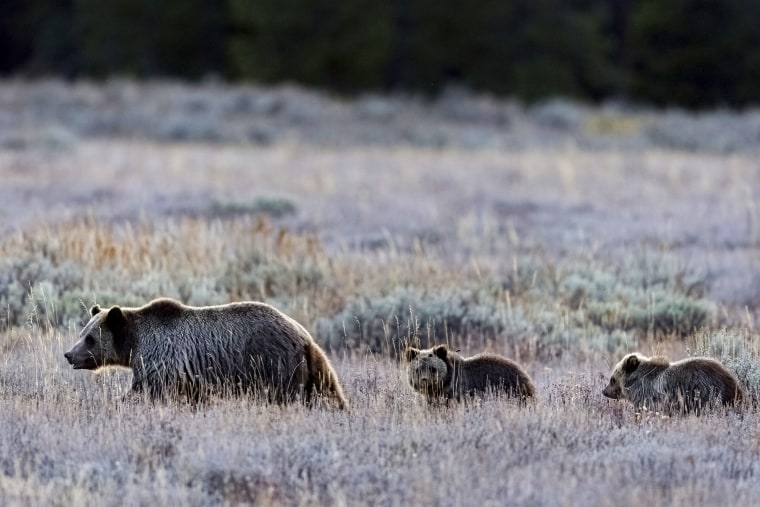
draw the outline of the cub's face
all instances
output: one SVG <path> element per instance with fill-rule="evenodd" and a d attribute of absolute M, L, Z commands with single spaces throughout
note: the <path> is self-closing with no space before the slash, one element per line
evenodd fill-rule
<path fill-rule="evenodd" d="M 405 350 L 404 357 L 408 363 L 407 370 L 410 383 L 414 389 L 418 391 L 432 394 L 436 391 L 440 391 L 443 386 L 443 382 L 448 370 L 446 359 L 448 350 L 444 344 L 433 348 L 420 350 L 415 348 L 410 347 Z"/>
<path fill-rule="evenodd" d="M 613 369 L 608 386 L 603 391 L 603 395 L 609 398 L 616 399 L 629 399 L 625 387 L 625 383 L 626 377 L 636 371 L 641 362 L 641 356 L 636 353 L 632 353 L 625 356 Z"/>
<path fill-rule="evenodd" d="M 104 311 L 96 304 L 90 311 L 91 318 L 80 333 L 79 339 L 64 356 L 74 369 L 84 369 L 93 370 L 103 366 L 114 365 L 125 365 L 120 351 L 124 341 L 126 321 L 120 307 L 116 306 Z"/>

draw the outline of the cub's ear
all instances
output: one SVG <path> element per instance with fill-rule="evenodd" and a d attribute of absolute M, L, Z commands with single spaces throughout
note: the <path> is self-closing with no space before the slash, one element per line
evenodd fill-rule
<path fill-rule="evenodd" d="M 406 361 L 411 361 L 416 358 L 419 354 L 419 350 L 415 348 L 411 347 L 407 347 L 404 352 L 403 356 Z"/>
<path fill-rule="evenodd" d="M 636 355 L 632 354 L 624 361 L 623 366 L 623 371 L 626 373 L 630 373 L 636 370 L 640 363 L 639 359 Z"/>
<path fill-rule="evenodd" d="M 97 304 L 96 304 L 90 308 L 90 314 L 91 316 L 95 316 L 97 314 L 101 311 L 101 307 Z"/>
<path fill-rule="evenodd" d="M 448 355 L 448 347 L 445 345 L 439 345 L 434 348 L 434 354 L 441 359 L 446 359 Z"/>

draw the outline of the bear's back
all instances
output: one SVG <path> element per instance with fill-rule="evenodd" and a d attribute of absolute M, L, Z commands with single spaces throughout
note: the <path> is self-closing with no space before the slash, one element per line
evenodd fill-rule
<path fill-rule="evenodd" d="M 305 348 L 311 341 L 311 337 L 303 327 L 271 306 L 263 303 L 247 302 L 205 307 L 190 307 L 169 299 L 159 299 L 134 310 L 135 333 L 139 336 L 139 360 L 137 366 L 150 376 L 152 371 L 161 372 L 160 383 L 169 383 L 182 379 L 214 384 L 231 382 L 244 388 L 265 381 L 280 393 L 305 382 Z"/>
<path fill-rule="evenodd" d="M 671 364 L 664 375 L 663 389 L 670 399 L 676 399 L 682 395 L 690 405 L 705 406 L 717 399 L 725 405 L 742 399 L 742 393 L 736 377 L 719 362 L 710 358 L 688 358 Z"/>
<path fill-rule="evenodd" d="M 533 396 L 535 392 L 531 379 L 517 363 L 499 355 L 487 353 L 482 353 L 463 360 L 461 365 L 463 381 L 462 386 L 467 391 L 484 392 L 490 390 L 495 390 L 529 396 Z"/>

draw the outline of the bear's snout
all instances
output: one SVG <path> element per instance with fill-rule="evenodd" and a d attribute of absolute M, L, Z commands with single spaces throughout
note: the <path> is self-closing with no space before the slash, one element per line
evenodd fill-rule
<path fill-rule="evenodd" d="M 96 369 L 98 365 L 93 355 L 89 353 L 84 354 L 76 345 L 69 350 L 70 351 L 64 353 L 64 356 L 70 365 L 72 365 L 73 369 Z"/>
<path fill-rule="evenodd" d="M 605 397 L 613 399 L 618 399 L 620 398 L 620 394 L 612 385 L 608 385 L 603 391 L 602 393 Z"/>

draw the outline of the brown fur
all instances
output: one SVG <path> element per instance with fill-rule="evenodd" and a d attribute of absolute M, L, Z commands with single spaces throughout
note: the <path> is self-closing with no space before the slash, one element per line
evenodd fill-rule
<path fill-rule="evenodd" d="M 79 340 L 64 356 L 75 369 L 95 369 L 110 365 L 130 367 L 133 372 L 132 392 L 146 392 L 150 398 L 159 398 L 169 394 L 184 395 L 196 400 L 212 392 L 256 392 L 273 402 L 289 402 L 300 396 L 308 402 L 314 394 L 330 395 L 342 409 L 347 404 L 339 381 L 327 357 L 303 326 L 270 305 L 257 302 L 244 302 L 208 307 L 190 307 L 170 299 L 158 299 L 138 308 L 112 307 L 105 310 L 96 305 L 91 308 L 91 319 L 82 330 Z"/>
<path fill-rule="evenodd" d="M 638 353 L 633 353 L 625 356 L 613 369 L 608 386 L 603 391 L 604 396 L 614 399 L 628 399 L 638 407 L 667 412 L 690 413 L 699 413 L 704 409 L 717 403 L 726 406 L 732 406 L 738 404 L 743 400 L 744 394 L 735 375 L 714 359 L 702 357 L 689 358 L 671 363 L 664 357 L 649 358 Z"/>
<path fill-rule="evenodd" d="M 535 396 L 535 389 L 529 375 L 516 363 L 499 355 L 483 353 L 469 358 L 464 358 L 456 352 L 449 350 L 446 345 L 439 345 L 430 349 L 421 350 L 410 347 L 405 350 L 404 358 L 408 363 L 409 382 L 414 389 L 426 395 L 429 401 L 440 398 L 461 400 L 464 396 L 482 395 L 490 391 L 503 393 L 509 396 L 515 396 L 523 399 Z"/>

